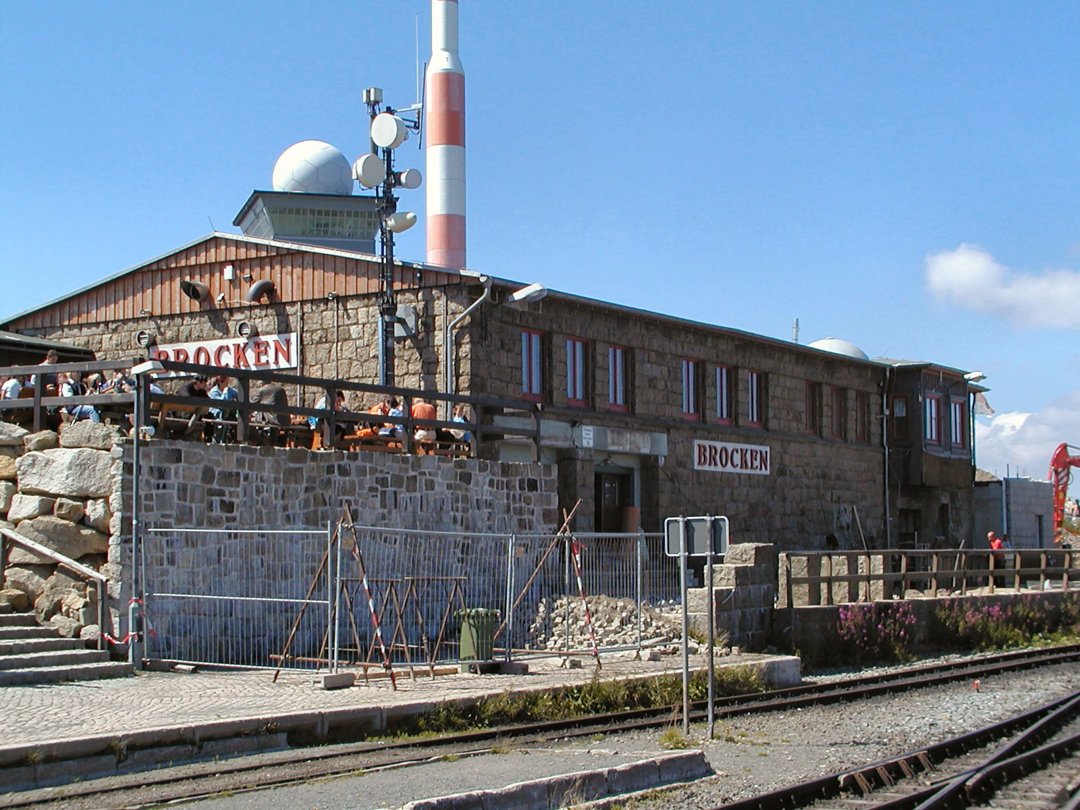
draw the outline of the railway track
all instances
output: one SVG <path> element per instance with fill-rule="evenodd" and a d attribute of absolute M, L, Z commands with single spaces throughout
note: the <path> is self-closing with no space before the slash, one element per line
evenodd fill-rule
<path fill-rule="evenodd" d="M 512 746 L 540 745 L 558 739 L 597 736 L 670 725 L 677 707 L 663 707 L 472 731 L 423 740 L 388 741 L 384 740 L 272 752 L 211 763 L 195 763 L 0 796 L 0 808 L 63 807 L 67 810 L 154 806 L 168 802 L 216 795 L 228 791 L 261 789 L 339 775 L 407 767 L 441 759 L 481 755 Z M 984 656 L 978 659 L 912 668 L 822 684 L 811 684 L 777 691 L 719 699 L 714 702 L 716 718 L 789 709 L 807 705 L 848 701 L 1001 673 L 1080 660 L 1080 645 Z M 707 707 L 703 702 L 692 705 L 692 720 L 703 720 Z"/>
<path fill-rule="evenodd" d="M 842 771 L 739 802 L 723 804 L 724 810 L 772 810 L 808 807 L 820 808 L 902 810 L 979 806 L 1000 791 L 1034 774 L 1043 778 L 1035 780 L 1058 806 L 1080 802 L 1080 784 L 1076 780 L 1076 763 L 1080 761 L 1080 691 L 1065 698 L 950 740 L 854 769 Z M 1029 784 L 1026 806 L 1031 806 Z"/>

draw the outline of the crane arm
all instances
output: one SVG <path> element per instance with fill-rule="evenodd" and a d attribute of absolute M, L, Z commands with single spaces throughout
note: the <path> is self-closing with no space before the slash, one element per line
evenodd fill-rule
<path fill-rule="evenodd" d="M 1080 449 L 1062 442 L 1055 450 L 1052 456 L 1048 476 L 1053 487 L 1053 535 L 1056 543 L 1062 542 L 1066 496 L 1071 475 L 1071 467 L 1080 467 L 1080 454 L 1071 454 L 1072 450 L 1080 451 Z"/>

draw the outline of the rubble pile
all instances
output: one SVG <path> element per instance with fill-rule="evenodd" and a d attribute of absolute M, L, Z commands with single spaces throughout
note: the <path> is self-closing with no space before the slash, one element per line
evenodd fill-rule
<path fill-rule="evenodd" d="M 569 648 L 584 649 L 592 645 L 583 602 L 579 596 L 571 596 L 550 601 L 547 597 L 540 600 L 535 617 L 529 627 L 529 646 L 534 649 L 559 650 L 567 646 L 567 634 L 569 629 Z M 598 595 L 587 598 L 597 644 L 601 647 L 611 647 L 636 645 L 638 640 L 638 607 L 635 600 Z M 642 640 L 644 646 L 653 646 L 678 642 L 681 637 L 681 614 L 678 607 L 659 608 L 646 605 L 641 610 Z"/>

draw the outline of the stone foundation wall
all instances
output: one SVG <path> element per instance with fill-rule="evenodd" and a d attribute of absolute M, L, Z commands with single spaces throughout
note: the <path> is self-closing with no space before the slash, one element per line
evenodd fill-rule
<path fill-rule="evenodd" d="M 719 640 L 726 636 L 728 646 L 759 650 L 768 645 L 771 634 L 772 614 L 777 591 L 775 546 L 768 544 L 748 544 L 729 545 L 723 564 L 713 566 L 715 632 Z M 708 619 L 708 588 L 689 588 L 687 597 L 688 621 L 694 630 L 703 634 L 707 633 Z"/>

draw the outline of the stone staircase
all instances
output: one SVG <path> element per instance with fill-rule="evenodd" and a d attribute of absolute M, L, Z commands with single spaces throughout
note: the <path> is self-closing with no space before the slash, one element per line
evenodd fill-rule
<path fill-rule="evenodd" d="M 16 614 L 8 603 L 0 603 L 0 686 L 19 685 L 39 685 L 72 681 L 80 681 L 129 676 L 134 673 L 129 663 L 110 662 L 108 651 L 88 649 L 85 640 L 62 638 L 56 628 L 38 626 L 34 612 Z"/>

